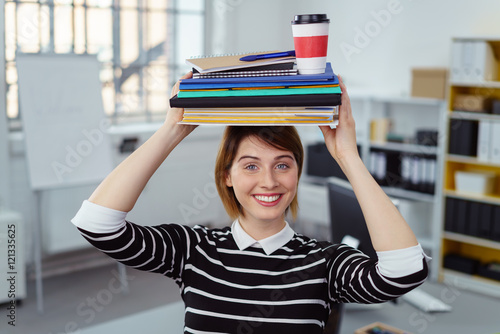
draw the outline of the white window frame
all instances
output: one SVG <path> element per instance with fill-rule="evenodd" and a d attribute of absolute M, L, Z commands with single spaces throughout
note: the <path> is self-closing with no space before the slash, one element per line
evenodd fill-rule
<path fill-rule="evenodd" d="M 144 87 L 143 72 L 150 69 L 151 61 L 151 53 L 157 48 L 145 49 L 141 39 L 148 32 L 144 27 L 142 11 L 151 9 L 143 6 L 146 0 L 137 0 L 137 5 L 134 10 L 136 14 L 137 24 L 139 31 L 138 35 L 139 54 L 137 58 L 137 71 L 131 71 L 139 74 L 139 89 L 136 95 L 142 110 L 135 112 L 119 113 L 120 107 L 117 97 L 121 92 L 120 78 L 115 74 L 113 79 L 115 103 L 113 111 L 110 115 L 113 123 L 141 121 L 145 122 L 158 121 L 163 116 L 151 111 L 147 106 L 147 94 L 155 95 L 152 90 L 148 91 Z M 175 32 L 178 18 L 183 14 L 200 15 L 205 32 L 203 39 L 202 53 L 205 53 L 208 41 L 209 32 L 209 25 L 207 17 L 210 12 L 209 1 L 203 0 L 204 9 L 192 11 L 179 9 L 180 2 L 185 0 L 166 0 L 168 4 L 167 8 L 158 10 L 167 17 L 166 36 L 169 44 L 165 71 L 168 72 L 168 87 L 172 86 L 180 75 L 185 72 L 184 59 L 176 59 L 177 56 L 175 52 L 178 41 Z M 123 9 L 120 5 L 120 0 L 111 0 L 113 5 L 104 7 L 112 11 L 113 20 L 112 25 L 112 40 L 113 56 L 111 61 L 106 62 L 107 69 L 113 68 L 113 73 L 116 73 L 116 69 L 121 67 L 120 58 L 120 13 Z M 8 86 L 6 82 L 6 72 L 5 45 L 5 22 L 1 22 L 2 41 L 0 45 L 1 79 L 2 96 L 0 99 L 2 115 L 7 115 L 7 105 L 6 94 Z M 54 6 L 60 6 L 53 0 L 33 0 L 28 3 L 48 5 L 50 15 L 50 40 L 47 50 L 42 51 L 46 53 L 55 53 L 54 36 Z M 17 129 L 21 127 L 22 110 L 19 110 L 17 118 L 8 118 L 9 129 Z M 18 0 L 0 0 L 2 21 L 4 21 L 6 3 L 16 3 L 16 12 L 19 4 L 25 3 Z M 170 90 L 164 90 L 163 85 L 161 90 L 156 92 L 157 97 L 165 94 L 170 95 Z M 72 36 L 73 45 L 70 53 L 74 53 L 75 34 Z M 87 50 L 87 33 L 85 33 L 85 50 Z M 73 1 L 68 1 L 70 7 L 74 5 Z M 86 7 L 88 0 L 83 0 Z M 85 23 L 85 31 L 87 31 L 87 23 Z M 18 25 L 16 16 L 16 30 Z M 16 42 L 18 37 L 16 32 Z M 161 51 L 156 50 L 156 54 Z"/>

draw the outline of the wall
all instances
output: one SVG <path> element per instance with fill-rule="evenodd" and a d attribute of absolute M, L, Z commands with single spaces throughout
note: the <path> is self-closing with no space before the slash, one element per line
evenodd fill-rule
<path fill-rule="evenodd" d="M 243 51 L 293 48 L 291 33 L 290 22 L 295 14 L 306 13 L 327 13 L 331 20 L 328 56 L 336 72 L 343 76 L 349 87 L 363 87 L 391 94 L 408 95 L 410 90 L 412 67 L 447 67 L 449 63 L 451 38 L 455 36 L 492 35 L 500 36 L 500 26 L 497 21 L 500 14 L 500 2 L 493 0 L 468 1 L 464 0 L 443 0 L 437 1 L 413 0 L 360 0 L 355 2 L 314 0 L 303 1 L 297 0 L 278 1 L 252 0 L 220 0 L 232 4 L 227 51 Z"/>
<path fill-rule="evenodd" d="M 225 49 L 227 53 L 239 52 L 275 50 L 280 49 L 284 50 L 293 49 L 293 41 L 289 24 L 293 16 L 293 8 L 296 1 L 280 0 L 274 0 L 270 1 L 260 0 L 255 1 L 247 0 L 219 0 L 218 2 L 226 4 L 219 9 L 219 13 L 225 13 L 226 17 L 226 44 Z"/>

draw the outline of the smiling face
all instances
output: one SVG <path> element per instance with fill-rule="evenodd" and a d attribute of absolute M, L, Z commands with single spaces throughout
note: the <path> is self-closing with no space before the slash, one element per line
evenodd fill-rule
<path fill-rule="evenodd" d="M 243 216 L 239 219 L 247 222 L 283 224 L 286 210 L 296 195 L 299 175 L 297 163 L 292 152 L 278 149 L 267 144 L 255 137 L 246 137 L 240 143 L 233 163 L 226 176 L 226 185 L 233 188 L 234 193 L 242 208 Z"/>

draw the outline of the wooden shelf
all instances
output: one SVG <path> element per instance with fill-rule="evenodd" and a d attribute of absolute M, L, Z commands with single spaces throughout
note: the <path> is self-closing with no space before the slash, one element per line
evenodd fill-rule
<path fill-rule="evenodd" d="M 443 269 L 441 278 L 443 279 L 446 285 L 451 285 L 461 289 L 464 289 L 482 294 L 493 297 L 500 298 L 500 282 L 498 281 L 474 275 L 473 276 L 463 273 L 448 269 Z"/>
<path fill-rule="evenodd" d="M 403 198 L 413 200 L 425 202 L 429 203 L 433 203 L 435 199 L 435 197 L 433 194 L 429 194 L 415 191 L 408 190 L 400 188 L 383 186 L 382 188 L 386 194 L 390 196 Z"/>
<path fill-rule="evenodd" d="M 496 88 L 500 89 L 500 81 L 475 81 L 473 82 L 453 82 L 452 81 L 451 86 L 458 87 L 473 87 L 492 88 Z"/>
<path fill-rule="evenodd" d="M 443 105 L 444 107 L 445 100 L 441 99 L 416 97 L 406 96 L 399 97 L 391 96 L 380 96 L 378 95 L 373 97 L 373 102 L 383 103 L 400 104 L 404 104 L 422 106 L 428 106 L 437 107 Z"/>
<path fill-rule="evenodd" d="M 481 161 L 476 158 L 477 157 L 472 157 L 459 155 L 456 155 L 450 154 L 446 156 L 446 160 L 450 162 L 454 162 L 468 164 L 479 165 L 496 167 L 500 168 L 500 164 L 498 163 L 494 163 L 486 161 Z"/>
<path fill-rule="evenodd" d="M 454 198 L 474 201 L 491 204 L 496 205 L 500 205 L 500 196 L 475 195 L 470 193 L 466 193 L 447 189 L 443 192 L 445 196 Z"/>
<path fill-rule="evenodd" d="M 455 111 L 451 111 L 450 116 L 451 119 L 473 120 L 489 120 L 500 121 L 500 115 L 494 114 L 483 113 L 475 112 Z"/>
<path fill-rule="evenodd" d="M 394 151 L 398 151 L 406 153 L 426 154 L 433 155 L 437 154 L 438 150 L 437 146 L 431 146 L 403 143 L 388 142 L 384 143 L 372 142 L 370 144 L 370 148 Z"/>
<path fill-rule="evenodd" d="M 449 232 L 447 231 L 443 233 L 443 237 L 446 239 L 461 242 L 475 245 L 488 248 L 500 250 L 500 242 L 495 241 L 476 237 L 453 232 Z"/>

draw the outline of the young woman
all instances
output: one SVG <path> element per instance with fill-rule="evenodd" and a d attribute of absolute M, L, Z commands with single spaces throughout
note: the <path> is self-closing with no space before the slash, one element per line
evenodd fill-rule
<path fill-rule="evenodd" d="M 332 305 L 345 302 L 378 303 L 394 299 L 421 284 L 427 276 L 427 267 L 423 252 L 414 235 L 391 201 L 373 179 L 363 164 L 357 151 L 354 122 L 346 89 L 341 81 L 342 103 L 338 128 L 321 127 L 328 149 L 348 178 L 360 203 L 378 259 L 373 259 L 346 245 L 321 242 L 295 233 L 285 220 L 286 211 L 297 212 L 297 188 L 303 165 L 303 149 L 298 135 L 294 127 L 228 127 L 225 132 L 216 162 L 216 184 L 225 208 L 234 221 L 231 226 L 220 229 L 209 229 L 200 226 L 190 227 L 173 224 L 145 227 L 126 221 L 126 215 L 132 208 L 149 179 L 179 142 L 196 127 L 176 124 L 182 119 L 183 110 L 173 108 L 168 111 L 165 123 L 151 138 L 113 171 L 97 188 L 72 221 L 91 244 L 115 259 L 134 268 L 162 274 L 177 281 L 185 306 L 185 333 L 322 333 Z M 173 94 L 179 91 L 176 83 Z"/>

